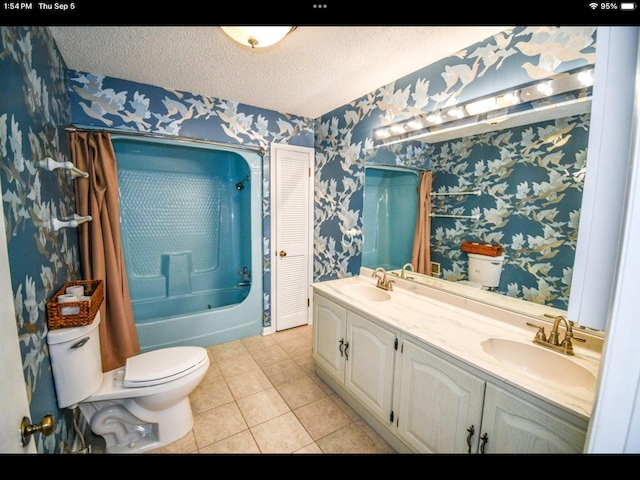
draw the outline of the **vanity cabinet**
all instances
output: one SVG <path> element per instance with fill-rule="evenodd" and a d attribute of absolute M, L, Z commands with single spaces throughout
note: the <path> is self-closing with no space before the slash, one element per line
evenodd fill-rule
<path fill-rule="evenodd" d="M 313 357 L 316 363 L 327 372 L 379 420 L 387 426 L 391 423 L 391 411 L 395 354 L 397 346 L 397 337 L 395 333 L 322 296 L 315 294 L 314 298 L 313 343 Z"/>
<path fill-rule="evenodd" d="M 584 446 L 586 439 L 586 428 L 581 428 L 561 418 L 494 385 L 487 383 L 485 396 L 480 440 L 486 435 L 486 443 L 484 447 L 484 453 L 530 453 L 537 454 L 560 453 L 583 453 Z"/>
<path fill-rule="evenodd" d="M 422 453 L 476 453 L 482 417 L 485 381 L 442 359 L 410 340 L 406 339 L 402 342 L 397 389 L 397 434 L 416 451 Z"/>
<path fill-rule="evenodd" d="M 503 389 L 445 360 L 409 339 L 404 339 L 401 345 L 396 399 L 397 409 L 397 434 L 417 452 L 426 453 L 582 453 L 587 431 Z"/>
<path fill-rule="evenodd" d="M 586 437 L 587 421 L 501 382 L 469 365 L 449 358 L 420 340 L 409 336 L 370 315 L 365 317 L 343 304 L 314 292 L 313 357 L 317 366 L 338 385 L 337 391 L 355 400 L 358 408 L 369 413 L 375 421 L 370 425 L 399 450 L 422 453 L 460 454 L 493 453 L 582 453 Z"/>

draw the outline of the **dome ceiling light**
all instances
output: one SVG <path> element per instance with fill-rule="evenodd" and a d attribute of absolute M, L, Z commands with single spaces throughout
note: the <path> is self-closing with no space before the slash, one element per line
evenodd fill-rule
<path fill-rule="evenodd" d="M 241 44 L 253 48 L 264 48 L 275 44 L 282 40 L 287 35 L 297 28 L 294 26 L 230 26 L 221 28 L 229 37 Z"/>

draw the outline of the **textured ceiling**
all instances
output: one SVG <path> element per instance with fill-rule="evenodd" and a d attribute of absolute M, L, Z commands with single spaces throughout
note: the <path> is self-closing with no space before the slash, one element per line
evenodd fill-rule
<path fill-rule="evenodd" d="M 372 27 L 300 26 L 275 46 L 259 49 L 244 47 L 231 40 L 219 27 L 158 26 L 50 26 L 51 31 L 68 68 L 237 102 L 280 112 L 312 118 L 317 118 L 376 89 L 486 38 L 506 28 L 498 26 Z"/>

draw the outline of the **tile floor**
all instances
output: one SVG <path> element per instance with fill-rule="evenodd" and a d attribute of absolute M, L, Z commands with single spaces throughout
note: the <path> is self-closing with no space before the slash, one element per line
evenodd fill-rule
<path fill-rule="evenodd" d="M 303 326 L 265 336 L 259 335 L 208 347 L 211 363 L 206 376 L 190 396 L 195 422 L 191 432 L 179 440 L 148 453 L 211 454 L 219 453 L 266 454 L 300 453 L 321 454 L 369 454 L 397 453 L 380 436 L 321 379 L 315 374 L 312 356 L 312 326 Z"/>

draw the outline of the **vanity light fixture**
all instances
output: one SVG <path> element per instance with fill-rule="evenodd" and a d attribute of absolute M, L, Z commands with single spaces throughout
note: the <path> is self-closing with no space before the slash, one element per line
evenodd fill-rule
<path fill-rule="evenodd" d="M 241 44 L 253 48 L 264 48 L 275 44 L 282 40 L 287 35 L 298 27 L 292 26 L 225 26 L 220 28 L 231 38 Z"/>
<path fill-rule="evenodd" d="M 379 145 L 386 145 L 400 141 L 411 140 L 429 141 L 429 137 L 440 140 L 456 138 L 456 132 L 464 128 L 468 131 L 474 127 L 474 133 L 483 133 L 491 130 L 494 125 L 512 120 L 511 124 L 504 127 L 522 125 L 526 114 L 545 112 L 538 121 L 589 112 L 594 68 L 590 65 L 515 89 L 510 89 L 488 97 L 426 113 L 388 125 L 374 129 L 374 141 Z"/>

